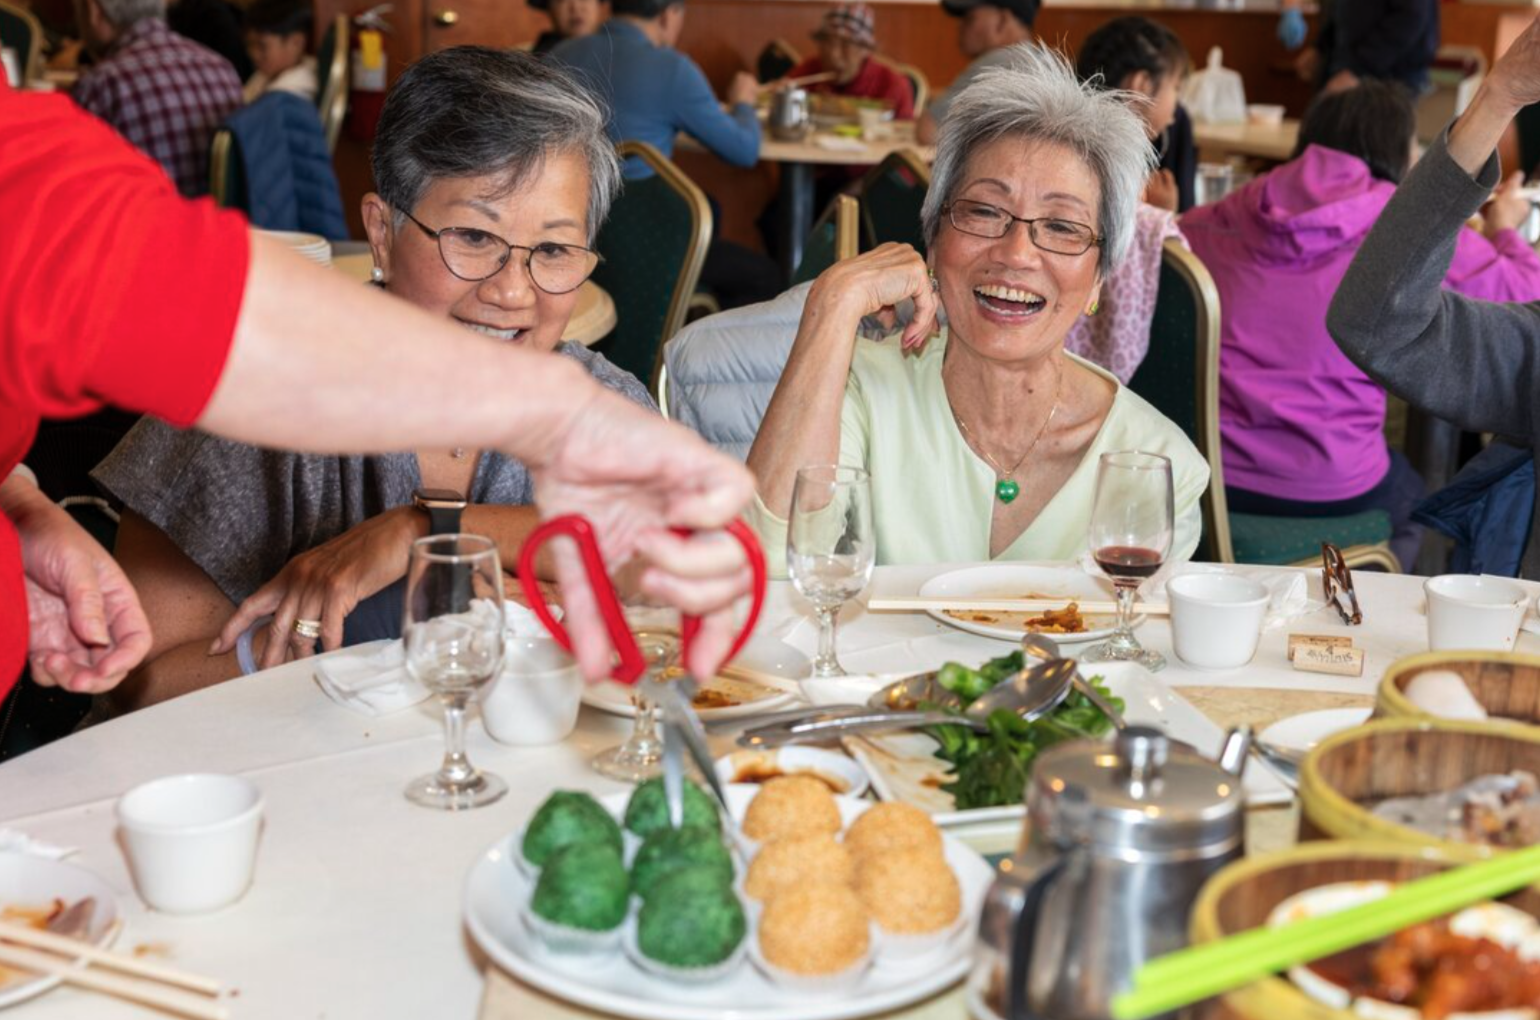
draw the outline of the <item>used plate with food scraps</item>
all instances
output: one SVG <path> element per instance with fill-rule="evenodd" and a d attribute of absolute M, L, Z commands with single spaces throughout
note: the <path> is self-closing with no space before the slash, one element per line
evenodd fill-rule
<path fill-rule="evenodd" d="M 847 737 L 844 744 L 865 770 L 879 799 L 910 803 L 930 813 L 938 825 L 950 826 L 1019 819 L 1025 813 L 1022 804 L 959 811 L 951 794 L 940 788 L 951 780 L 948 763 L 935 756 L 937 741 L 923 732 L 914 731 L 873 736 Z M 1124 715 L 1128 723 L 1157 726 L 1174 739 L 1185 741 L 1207 756 L 1217 755 L 1225 734 L 1213 721 L 1140 665 L 1129 663 L 1101 663 L 1081 668 L 1088 679 L 1100 676 L 1105 687 L 1125 702 Z M 1254 806 L 1289 803 L 1293 793 L 1274 771 L 1251 758 L 1244 769 L 1243 782 L 1247 804 Z M 824 703 L 842 700 L 862 701 L 878 684 L 869 680 L 865 688 L 852 681 L 850 690 L 843 693 L 835 680 L 810 687 Z"/>
<path fill-rule="evenodd" d="M 720 720 L 757 714 L 791 706 L 798 698 L 798 678 L 808 676 L 811 664 L 803 653 L 779 640 L 756 638 L 750 642 L 734 661 L 711 680 L 701 684 L 692 705 L 703 720 Z M 605 712 L 628 717 L 635 716 L 635 687 L 608 680 L 585 686 L 581 703 Z"/>
<path fill-rule="evenodd" d="M 44 928 L 52 915 L 87 897 L 95 899 L 95 908 L 83 938 L 98 946 L 109 946 L 120 930 L 120 909 L 112 888 L 94 873 L 77 866 L 22 853 L 0 852 L 0 914 L 6 921 Z M 47 991 L 60 983 L 61 978 L 44 976 L 0 966 L 0 1007 L 16 1004 Z"/>
<path fill-rule="evenodd" d="M 1116 598 L 1109 580 L 1089 575 L 1079 568 L 1061 565 L 994 564 L 954 570 L 934 576 L 922 585 L 917 594 L 924 598 L 1064 598 L 1064 608 L 1047 612 L 987 612 L 928 609 L 928 615 L 942 623 L 983 636 L 1016 641 L 1028 630 L 1052 636 L 1060 645 L 1105 639 L 1115 631 L 1115 615 L 1078 613 L 1078 601 L 1109 601 Z M 1137 615 L 1133 622 L 1136 627 L 1144 618 Z M 1077 607 L 1073 613 L 1067 611 L 1072 603 Z"/>

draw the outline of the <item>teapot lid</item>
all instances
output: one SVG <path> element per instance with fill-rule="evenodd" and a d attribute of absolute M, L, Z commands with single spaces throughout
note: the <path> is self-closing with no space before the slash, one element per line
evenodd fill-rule
<path fill-rule="evenodd" d="M 1222 852 L 1237 843 L 1243 830 L 1243 796 L 1241 780 L 1189 746 L 1151 727 L 1128 726 L 1111 743 L 1083 741 L 1057 745 L 1042 753 L 1034 767 L 1026 798 L 1031 823 L 1041 836 L 1056 844 L 1088 844 L 1094 850 L 1161 853 Z"/>

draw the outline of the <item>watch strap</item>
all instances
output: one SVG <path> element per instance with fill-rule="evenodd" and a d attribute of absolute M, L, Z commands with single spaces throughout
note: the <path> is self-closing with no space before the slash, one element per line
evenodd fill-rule
<path fill-rule="evenodd" d="M 459 532 L 462 514 L 462 509 L 458 507 L 440 506 L 426 506 L 429 522 L 429 534 L 436 535 L 454 534 Z"/>

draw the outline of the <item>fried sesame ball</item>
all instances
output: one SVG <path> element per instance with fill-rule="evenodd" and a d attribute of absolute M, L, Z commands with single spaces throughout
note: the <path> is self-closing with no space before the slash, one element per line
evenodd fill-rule
<path fill-rule="evenodd" d="M 941 930 L 956 920 L 961 911 L 961 892 L 959 882 L 941 853 L 926 849 L 906 848 L 863 857 L 858 862 L 856 889 L 861 901 L 882 929 L 897 934 L 927 934 Z"/>
<path fill-rule="evenodd" d="M 847 885 L 830 881 L 817 881 L 784 888 L 766 902 L 759 924 L 760 951 L 767 963 L 799 975 L 833 975 L 850 968 L 865 957 L 870 947 L 869 919 L 854 891 Z"/>
<path fill-rule="evenodd" d="M 827 880 L 853 887 L 854 879 L 854 862 L 850 852 L 831 835 L 824 833 L 789 837 L 765 845 L 755 857 L 748 870 L 743 890 L 755 900 L 766 900 L 785 887 L 810 881 Z"/>
<path fill-rule="evenodd" d="M 839 833 L 842 825 L 839 809 L 828 786 L 814 777 L 803 775 L 788 775 L 775 778 L 764 784 L 749 805 L 743 823 L 743 832 L 752 839 L 765 843 L 798 835 Z"/>
<path fill-rule="evenodd" d="M 873 806 L 856 819 L 846 834 L 844 842 L 858 858 L 909 848 L 926 850 L 937 855 L 941 855 L 942 839 L 940 831 L 926 812 L 912 805 L 900 802 L 884 802 Z"/>

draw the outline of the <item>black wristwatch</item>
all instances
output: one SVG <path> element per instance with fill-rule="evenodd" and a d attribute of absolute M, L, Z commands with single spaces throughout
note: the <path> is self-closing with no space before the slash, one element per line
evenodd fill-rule
<path fill-rule="evenodd" d="M 426 512 L 429 520 L 429 535 L 455 534 L 460 531 L 461 515 L 468 503 L 466 498 L 453 490 L 430 488 L 417 488 L 413 494 L 413 506 Z"/>

